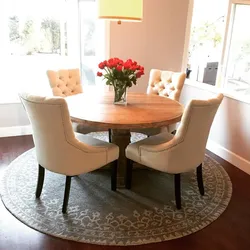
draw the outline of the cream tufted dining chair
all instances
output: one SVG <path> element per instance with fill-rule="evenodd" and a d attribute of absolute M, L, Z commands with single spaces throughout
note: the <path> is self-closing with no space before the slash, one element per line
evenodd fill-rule
<path fill-rule="evenodd" d="M 62 69 L 58 71 L 47 70 L 47 74 L 52 91 L 54 96 L 59 96 L 64 97 L 77 94 L 84 92 L 83 91 L 80 78 L 80 74 L 79 69 Z"/>
<path fill-rule="evenodd" d="M 47 97 L 35 96 L 24 93 L 19 95 L 25 108 L 31 123 L 33 131 L 33 136 L 38 164 L 39 164 L 38 179 L 36 193 L 36 197 L 39 198 L 43 187 L 45 169 L 61 174 L 66 175 L 66 180 L 64 198 L 62 212 L 66 213 L 70 190 L 71 178 L 73 176 L 89 172 L 102 167 L 112 162 L 111 173 L 111 189 L 115 191 L 116 189 L 116 183 L 117 161 L 119 154 L 119 149 L 116 145 L 92 138 L 92 137 L 73 132 L 67 104 L 63 97 Z"/>
<path fill-rule="evenodd" d="M 167 97 L 179 102 L 180 97 L 182 89 L 184 85 L 186 74 L 181 72 L 165 71 L 157 69 L 151 69 L 149 79 L 147 90 L 147 94 L 152 94 Z M 161 132 L 171 132 L 175 131 L 176 127 L 176 124 L 171 124 L 166 127 L 160 128 L 156 128 L 138 129 L 134 132 L 140 132 L 145 134 L 149 136 L 157 134 Z"/>
<path fill-rule="evenodd" d="M 54 96 L 58 96 L 65 97 L 81 93 L 83 92 L 83 90 L 80 77 L 80 73 L 79 69 L 62 69 L 57 71 L 49 70 L 48 69 L 47 74 L 52 92 Z M 84 134 L 89 134 L 87 133 L 99 131 L 101 130 L 87 125 L 84 125 L 73 122 L 72 124 L 74 131 Z M 111 130 L 109 130 L 109 142 L 111 142 Z"/>
<path fill-rule="evenodd" d="M 132 166 L 133 161 L 157 170 L 175 175 L 175 191 L 176 205 L 179 210 L 181 206 L 180 173 L 187 172 L 197 168 L 197 177 L 199 190 L 202 196 L 204 194 L 204 190 L 202 176 L 202 163 L 204 159 L 206 144 L 211 126 L 215 115 L 219 106 L 223 99 L 223 95 L 219 93 L 218 97 L 207 100 L 192 100 L 185 109 L 179 128 L 178 128 L 175 136 L 167 132 L 159 134 L 131 144 L 126 149 L 126 156 L 129 160 L 128 161 L 126 177 L 126 187 L 131 189 Z"/>
<path fill-rule="evenodd" d="M 179 102 L 180 97 L 186 76 L 186 74 L 181 72 L 164 71 L 156 69 L 151 69 L 150 73 L 148 86 L 147 91 L 148 94 L 153 94 L 171 98 L 172 99 Z"/>

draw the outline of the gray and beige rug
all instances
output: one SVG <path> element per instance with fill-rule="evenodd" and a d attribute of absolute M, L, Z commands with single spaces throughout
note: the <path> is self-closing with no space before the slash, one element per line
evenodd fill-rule
<path fill-rule="evenodd" d="M 99 131 L 101 132 L 92 132 L 87 135 L 89 135 L 100 140 L 107 141 L 107 142 L 109 141 L 108 136 L 108 132 L 104 131 Z M 131 141 L 132 143 L 143 139 L 147 138 L 147 135 L 140 133 L 135 132 L 131 132 Z"/>
<path fill-rule="evenodd" d="M 182 210 L 176 210 L 175 205 L 173 183 L 173 176 L 146 169 L 134 169 L 132 190 L 120 189 L 115 192 L 110 191 L 110 175 L 107 169 L 100 170 L 73 178 L 67 214 L 63 215 L 61 211 L 64 190 L 65 176 L 46 171 L 43 191 L 40 199 L 35 199 L 35 193 L 37 177 L 37 164 L 34 148 L 20 156 L 10 164 L 3 177 L 1 189 L 2 199 L 7 209 L 18 219 L 27 225 L 41 232 L 57 237 L 81 242 L 105 245 L 137 245 L 164 241 L 179 238 L 199 231 L 217 219 L 227 207 L 232 193 L 232 184 L 225 170 L 215 161 L 208 156 L 205 157 L 204 172 L 204 180 L 206 195 L 201 197 L 198 191 L 195 173 L 182 174 Z"/>

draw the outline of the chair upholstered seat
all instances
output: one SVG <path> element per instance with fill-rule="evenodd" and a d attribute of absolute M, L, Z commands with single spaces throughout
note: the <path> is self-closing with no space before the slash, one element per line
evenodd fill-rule
<path fill-rule="evenodd" d="M 117 160 L 119 153 L 119 149 L 117 145 L 100 140 L 92 137 L 88 135 L 84 135 L 75 132 L 75 136 L 77 140 L 90 146 L 95 147 L 101 148 L 105 149 L 105 156 L 103 160 L 103 162 L 101 162 L 101 166 L 103 166 L 107 164 L 116 160 Z"/>
<path fill-rule="evenodd" d="M 78 133 L 84 134 L 88 134 L 92 132 L 95 132 L 102 131 L 104 130 L 97 127 L 94 127 L 89 125 L 76 123 L 77 122 L 72 122 L 72 126 L 74 131 Z"/>
<path fill-rule="evenodd" d="M 126 157 L 130 159 L 135 162 L 137 162 L 143 165 L 147 165 L 144 161 L 144 155 L 142 152 L 146 153 L 148 145 L 152 146 L 156 146 L 165 143 L 167 143 L 175 136 L 167 132 L 164 133 L 161 133 L 139 141 L 135 143 L 130 144 L 127 148 L 126 151 Z M 165 161 L 162 162 L 163 166 L 163 170 L 164 169 L 165 163 Z M 161 160 L 159 159 L 153 159 L 156 161 Z M 151 164 L 152 168 L 154 165 L 155 164 Z"/>

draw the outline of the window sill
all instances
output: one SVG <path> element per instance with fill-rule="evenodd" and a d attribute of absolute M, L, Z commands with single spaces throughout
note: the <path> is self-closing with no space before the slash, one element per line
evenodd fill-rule
<path fill-rule="evenodd" d="M 250 96 L 244 96 L 238 95 L 234 92 L 228 90 L 224 88 L 221 88 L 207 84 L 203 83 L 188 79 L 186 79 L 185 82 L 185 84 L 190 86 L 204 90 L 206 90 L 215 93 L 221 93 L 225 96 L 232 99 L 245 103 L 250 104 Z"/>

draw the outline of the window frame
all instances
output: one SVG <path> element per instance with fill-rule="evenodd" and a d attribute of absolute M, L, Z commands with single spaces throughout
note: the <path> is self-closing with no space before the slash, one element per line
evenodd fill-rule
<path fill-rule="evenodd" d="M 102 49 L 97 49 L 98 53 L 99 57 L 100 56 L 99 60 L 102 61 L 110 57 L 110 21 L 108 20 L 99 20 L 97 21 L 101 24 L 98 28 L 99 30 L 100 26 L 104 29 L 100 31 L 104 34 L 103 35 L 104 39 Z M 82 33 L 81 24 L 81 19 L 80 6 L 80 2 L 85 1 L 89 1 L 96 2 L 99 0 L 72 0 L 77 2 L 78 14 L 78 30 L 79 56 L 79 68 L 81 72 L 81 57 L 82 53 L 81 40 L 81 31 Z M 92 89 L 96 87 L 100 89 L 100 91 L 109 91 L 109 86 L 105 85 L 104 83 L 100 77 L 95 76 L 95 85 L 84 85 L 84 82 L 83 84 L 83 88 L 86 89 Z M 97 61 L 96 73 L 98 66 L 98 62 Z M 83 79 L 81 74 L 81 80 L 83 83 Z M 102 51 L 101 53 L 99 52 Z"/>
<path fill-rule="evenodd" d="M 226 72 L 228 63 L 229 52 L 230 48 L 232 32 L 233 22 L 234 22 L 235 8 L 236 4 L 250 5 L 250 0 L 228 0 L 228 5 L 226 17 L 226 22 L 224 34 L 222 44 L 223 44 L 221 56 L 218 68 L 218 71 L 215 86 L 210 85 L 205 83 L 196 81 L 194 80 L 186 79 L 185 84 L 205 90 L 207 90 L 216 93 L 222 93 L 226 96 L 233 99 L 250 104 L 250 100 L 249 96 L 243 96 L 236 93 L 227 89 L 225 80 L 226 76 Z M 188 60 L 188 53 L 190 41 L 191 30 L 192 24 L 192 20 L 194 5 L 194 0 L 189 0 L 189 5 L 188 9 L 186 30 L 184 46 L 183 54 L 182 67 L 182 71 L 186 73 L 186 69 Z"/>

